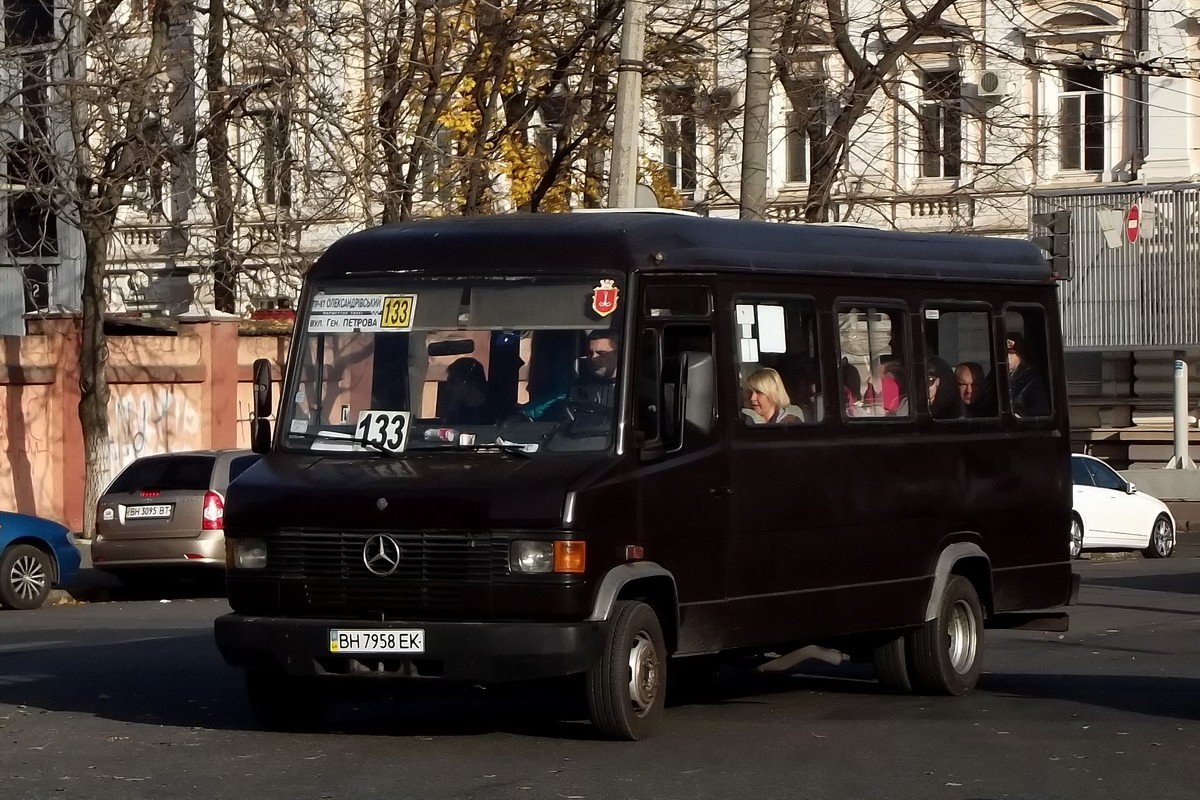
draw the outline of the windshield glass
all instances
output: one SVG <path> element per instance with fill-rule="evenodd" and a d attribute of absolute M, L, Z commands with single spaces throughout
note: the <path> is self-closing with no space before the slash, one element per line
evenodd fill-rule
<path fill-rule="evenodd" d="M 577 278 L 523 277 L 411 280 L 382 287 L 327 283 L 317 288 L 297 335 L 303 336 L 290 398 L 282 410 L 285 447 L 313 451 L 389 453 L 418 450 L 500 450 L 519 454 L 605 449 L 611 445 L 619 361 L 622 280 L 615 273 L 584 281 Z"/>

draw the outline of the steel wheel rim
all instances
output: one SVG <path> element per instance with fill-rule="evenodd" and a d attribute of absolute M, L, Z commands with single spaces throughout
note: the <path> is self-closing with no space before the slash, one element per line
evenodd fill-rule
<path fill-rule="evenodd" d="M 1071 523 L 1070 536 L 1070 553 L 1071 557 L 1077 557 L 1080 553 L 1082 549 L 1083 532 L 1082 527 L 1078 520 L 1073 519 Z"/>
<path fill-rule="evenodd" d="M 20 556 L 14 563 L 10 571 L 9 581 L 16 595 L 27 601 L 33 600 L 40 596 L 46 585 L 46 574 L 39 560 L 33 556 Z"/>
<path fill-rule="evenodd" d="M 635 636 L 629 652 L 629 666 L 630 670 L 629 695 L 632 706 L 636 714 L 640 716 L 648 712 L 654 705 L 658 695 L 661 672 L 658 654 L 652 640 L 646 631 L 639 631 Z"/>
<path fill-rule="evenodd" d="M 965 674 L 970 670 L 975 660 L 977 647 L 977 638 L 976 621 L 970 605 L 964 600 L 957 600 L 950 612 L 948 630 L 948 653 L 951 665 L 958 674 Z"/>
<path fill-rule="evenodd" d="M 1166 520 L 1160 519 L 1155 526 L 1153 537 L 1153 545 L 1157 554 L 1164 557 L 1171 551 L 1174 537 L 1169 525 Z"/>

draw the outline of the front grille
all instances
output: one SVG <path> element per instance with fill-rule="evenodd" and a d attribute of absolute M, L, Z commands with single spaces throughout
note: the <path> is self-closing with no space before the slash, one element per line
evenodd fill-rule
<path fill-rule="evenodd" d="M 298 602 L 306 611 L 331 613 L 339 615 L 436 616 L 448 615 L 485 616 L 490 612 L 490 587 L 493 576 L 507 568 L 507 541 L 494 541 L 488 532 L 442 531 L 338 531 L 311 529 L 286 530 L 268 539 L 268 567 L 282 580 L 283 600 L 290 605 Z M 388 535 L 399 545 L 400 557 L 396 571 L 383 577 L 370 572 L 364 560 L 364 546 L 376 534 Z"/>

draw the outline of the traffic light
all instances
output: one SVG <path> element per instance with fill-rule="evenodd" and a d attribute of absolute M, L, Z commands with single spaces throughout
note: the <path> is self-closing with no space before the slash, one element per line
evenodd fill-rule
<path fill-rule="evenodd" d="M 1052 272 L 1059 280 L 1066 280 L 1070 278 L 1071 243 L 1071 212 L 1067 210 L 1058 210 L 1049 212 L 1033 214 L 1031 220 L 1034 226 L 1049 232 L 1049 235 L 1031 235 L 1031 241 L 1047 253 Z"/>

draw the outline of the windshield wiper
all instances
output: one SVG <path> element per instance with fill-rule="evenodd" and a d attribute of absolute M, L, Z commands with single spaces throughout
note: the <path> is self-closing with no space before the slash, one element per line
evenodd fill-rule
<path fill-rule="evenodd" d="M 337 442 L 343 442 L 355 445 L 371 448 L 392 457 L 398 457 L 403 453 L 385 447 L 380 443 L 372 441 L 366 441 L 353 438 L 352 434 L 342 434 L 341 432 L 321 431 L 312 432 L 308 431 L 301 432 L 289 432 L 287 437 L 296 437 L 311 440 L 323 440 Z M 333 453 L 342 451 L 325 451 Z M 309 452 L 323 452 L 321 451 L 313 451 Z"/>
<path fill-rule="evenodd" d="M 533 453 L 540 449 L 537 444 L 526 444 L 511 442 L 483 442 L 472 445 L 461 445 L 454 449 L 473 451 L 481 451 L 502 452 L 523 458 L 531 458 Z"/>

